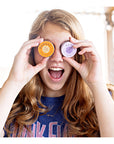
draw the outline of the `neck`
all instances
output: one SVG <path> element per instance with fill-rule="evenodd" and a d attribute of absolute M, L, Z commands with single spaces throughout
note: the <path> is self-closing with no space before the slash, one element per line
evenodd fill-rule
<path fill-rule="evenodd" d="M 65 95 L 65 89 L 59 90 L 53 90 L 46 88 L 45 87 L 43 95 L 47 97 L 59 97 L 63 95 Z"/>

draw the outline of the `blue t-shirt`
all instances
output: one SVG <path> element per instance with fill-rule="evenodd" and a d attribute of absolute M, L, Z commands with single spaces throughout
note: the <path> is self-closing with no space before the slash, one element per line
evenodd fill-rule
<path fill-rule="evenodd" d="M 23 128 L 23 130 L 21 134 L 20 133 L 20 137 L 63 137 L 67 135 L 67 123 L 63 115 L 63 111 L 61 109 L 63 102 L 65 96 L 57 97 L 46 97 L 42 96 L 41 99 L 42 103 L 47 106 L 49 110 L 50 111 L 43 115 L 40 115 L 35 123 L 34 123 L 30 126 L 28 126 L 32 133 L 31 133 L 25 128 Z M 11 134 L 11 137 L 16 137 L 18 133 L 18 130 L 15 128 L 14 127 L 13 134 Z M 6 137 L 6 134 L 5 135 Z"/>

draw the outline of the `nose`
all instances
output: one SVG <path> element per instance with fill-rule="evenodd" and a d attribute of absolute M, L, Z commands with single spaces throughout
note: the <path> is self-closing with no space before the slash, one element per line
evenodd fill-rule
<path fill-rule="evenodd" d="M 50 61 L 63 62 L 63 60 L 61 52 L 59 49 L 55 49 L 54 53 L 53 54 L 50 59 L 52 60 Z"/>

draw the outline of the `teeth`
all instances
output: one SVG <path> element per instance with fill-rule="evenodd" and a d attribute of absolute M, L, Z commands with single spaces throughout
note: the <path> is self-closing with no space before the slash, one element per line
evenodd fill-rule
<path fill-rule="evenodd" d="M 57 71 L 64 70 L 61 68 L 50 68 L 50 70 Z"/>

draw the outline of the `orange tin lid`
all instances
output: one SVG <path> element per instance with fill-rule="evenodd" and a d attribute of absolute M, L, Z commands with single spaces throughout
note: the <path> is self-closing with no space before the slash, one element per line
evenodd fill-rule
<path fill-rule="evenodd" d="M 52 55 L 54 52 L 54 46 L 51 42 L 47 41 L 43 41 L 43 42 L 39 44 L 38 49 L 39 54 L 44 57 L 48 57 Z"/>

